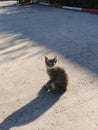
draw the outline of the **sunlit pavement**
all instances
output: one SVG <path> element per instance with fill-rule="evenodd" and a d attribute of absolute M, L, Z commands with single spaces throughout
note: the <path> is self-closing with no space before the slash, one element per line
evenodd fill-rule
<path fill-rule="evenodd" d="M 15 6 L 15 2 L 4 2 L 6 3 L 0 1 L 0 124 L 0 130 L 98 130 L 98 64 L 98 15 L 73 11 L 71 11 L 55 8 L 47 7 L 39 5 L 27 6 Z M 67 72 L 69 77 L 69 81 L 68 88 L 67 92 L 61 96 L 53 94 L 54 93 L 50 94 L 45 91 L 41 90 L 42 86 L 47 82 L 48 78 L 44 61 L 44 56 L 46 55 L 50 57 L 58 56 L 58 66 L 62 66 Z"/>

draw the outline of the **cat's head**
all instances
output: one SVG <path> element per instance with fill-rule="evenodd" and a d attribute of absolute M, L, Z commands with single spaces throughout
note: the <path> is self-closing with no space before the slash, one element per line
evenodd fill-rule
<path fill-rule="evenodd" d="M 45 63 L 48 68 L 50 68 L 54 67 L 57 62 L 57 56 L 56 56 L 52 59 L 48 59 L 47 55 L 46 57 L 45 55 Z"/>

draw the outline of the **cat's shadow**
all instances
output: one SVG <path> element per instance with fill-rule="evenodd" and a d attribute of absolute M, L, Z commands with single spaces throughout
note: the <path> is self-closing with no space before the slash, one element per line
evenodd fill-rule
<path fill-rule="evenodd" d="M 62 94 L 59 94 L 54 91 L 47 93 L 45 89 L 43 87 L 39 92 L 37 97 L 27 104 L 16 111 L 7 117 L 0 125 L 0 130 L 11 130 L 9 129 L 16 126 L 17 127 L 23 125 L 25 125 L 35 120 L 39 117 L 41 116 L 47 111 L 57 102 L 61 95 Z"/>

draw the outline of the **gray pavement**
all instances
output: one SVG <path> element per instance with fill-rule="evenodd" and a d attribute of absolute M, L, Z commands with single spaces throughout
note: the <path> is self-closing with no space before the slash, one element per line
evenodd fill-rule
<path fill-rule="evenodd" d="M 19 6 L 15 5 L 15 1 L 5 2 L 5 3 L 0 1 L 0 130 L 98 130 L 98 15 L 80 12 L 65 10 L 57 8 L 47 7 L 39 5 L 27 6 Z M 44 56 L 46 55 L 52 57 L 56 55 L 58 56 L 58 66 L 62 66 L 67 71 L 69 78 L 68 91 L 64 94 L 62 96 L 54 93 L 48 93 L 41 89 L 43 85 L 47 82 L 48 78 L 44 61 Z"/>

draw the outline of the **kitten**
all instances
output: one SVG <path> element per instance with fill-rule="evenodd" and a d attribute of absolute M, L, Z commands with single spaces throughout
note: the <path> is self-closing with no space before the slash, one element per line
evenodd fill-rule
<path fill-rule="evenodd" d="M 59 67 L 55 67 L 55 65 L 57 62 L 57 56 L 56 56 L 52 59 L 48 59 L 47 55 L 46 57 L 45 55 L 45 63 L 47 68 L 47 72 L 50 78 L 50 79 L 46 84 L 44 87 L 48 90 L 48 92 L 52 90 L 55 90 L 61 93 L 63 93 L 67 90 L 68 78 L 67 74 L 63 68 Z"/>

